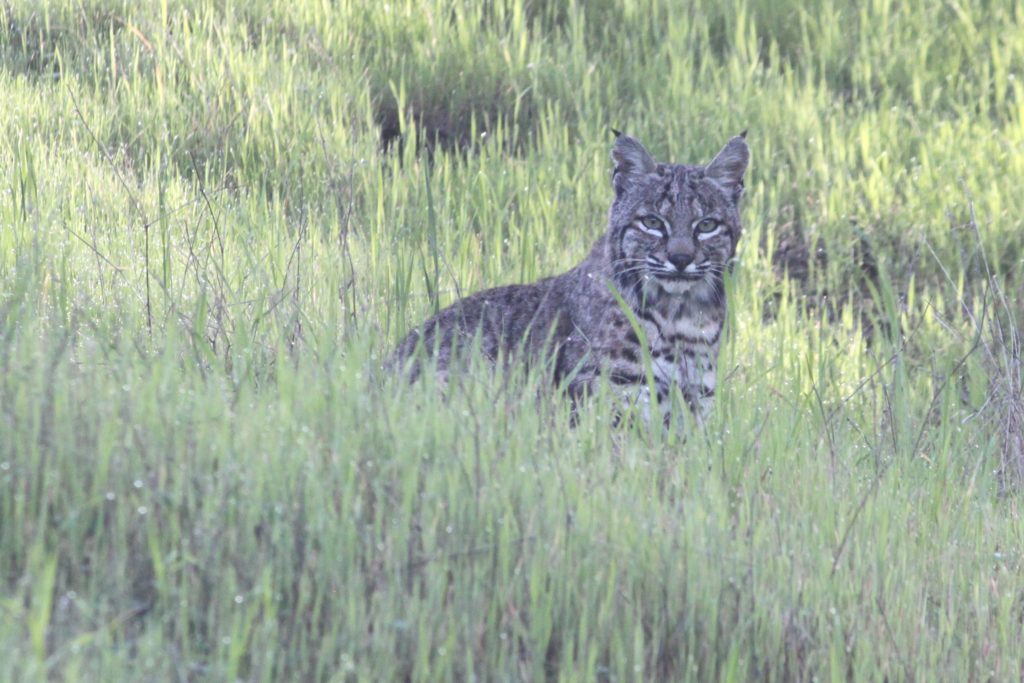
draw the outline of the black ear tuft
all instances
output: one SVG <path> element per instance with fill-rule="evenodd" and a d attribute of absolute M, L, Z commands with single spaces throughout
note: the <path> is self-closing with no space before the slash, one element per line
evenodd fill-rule
<path fill-rule="evenodd" d="M 748 130 L 746 129 L 744 129 L 739 135 L 740 138 L 746 139 L 746 137 Z"/>
<path fill-rule="evenodd" d="M 625 134 L 621 134 L 616 138 L 611 155 L 617 171 L 627 173 L 651 173 L 656 170 L 657 164 L 641 143 L 637 139 Z"/>
<path fill-rule="evenodd" d="M 734 201 L 738 200 L 743 190 L 743 177 L 750 160 L 750 152 L 743 135 L 732 138 L 705 168 L 705 176 L 717 182 L 732 197 Z"/>
<path fill-rule="evenodd" d="M 640 142 L 629 135 L 621 134 L 616 138 L 611 155 L 615 165 L 612 182 L 619 197 L 630 186 L 645 175 L 655 172 L 657 168 L 657 164 Z"/>
<path fill-rule="evenodd" d="M 622 133 L 622 132 L 614 128 L 610 128 L 610 131 L 614 134 L 615 138 L 617 138 L 621 137 Z"/>

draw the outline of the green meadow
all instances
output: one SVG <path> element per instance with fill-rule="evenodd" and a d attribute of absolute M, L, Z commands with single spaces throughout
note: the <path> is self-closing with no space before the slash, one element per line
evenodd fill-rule
<path fill-rule="evenodd" d="M 893 0 L 492 0 L 253 0 L 8 0 L 0 3 L 0 681 L 1016 681 L 1024 674 L 1024 403 L 1019 326 L 1024 279 L 1024 8 L 1011 0 L 906 3 Z M 561 272 L 581 260 L 604 229 L 610 189 L 612 126 L 640 138 L 658 159 L 702 163 L 743 129 L 752 150 L 739 254 L 728 281 L 730 309 L 715 412 L 705 427 L 612 426 L 615 398 L 603 390 L 582 407 L 572 428 L 567 401 L 528 376 L 498 377 L 477 366 L 442 396 L 430 379 L 411 386 L 380 372 L 383 360 L 407 329 L 465 293 Z"/>

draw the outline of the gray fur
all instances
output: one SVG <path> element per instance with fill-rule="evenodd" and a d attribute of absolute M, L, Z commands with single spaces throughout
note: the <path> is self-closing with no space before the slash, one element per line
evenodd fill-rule
<path fill-rule="evenodd" d="M 716 364 L 726 310 L 723 274 L 742 232 L 738 206 L 750 153 L 743 136 L 733 137 L 707 166 L 657 163 L 637 139 L 619 134 L 612 150 L 614 199 L 610 207 L 607 231 L 595 244 L 587 258 L 566 273 L 530 284 L 498 287 L 462 299 L 425 322 L 400 343 L 388 365 L 404 370 L 412 380 L 419 376 L 423 354 L 434 355 L 441 380 L 446 381 L 455 355 L 467 349 L 471 340 L 478 339 L 481 353 L 490 360 L 543 366 L 576 397 L 589 392 L 602 374 L 631 401 L 650 403 L 640 341 L 611 291 L 619 292 L 646 334 L 660 406 L 667 406 L 669 393 L 677 388 L 695 415 L 702 420 L 710 409 L 716 385 Z"/>

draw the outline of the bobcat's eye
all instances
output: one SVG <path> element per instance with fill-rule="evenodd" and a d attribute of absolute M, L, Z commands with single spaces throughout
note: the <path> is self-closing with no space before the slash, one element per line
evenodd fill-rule
<path fill-rule="evenodd" d="M 660 236 L 665 235 L 665 229 L 663 221 L 658 217 L 652 214 L 643 216 L 640 220 L 640 222 L 645 232 L 654 233 Z"/>
<path fill-rule="evenodd" d="M 709 217 L 700 220 L 694 225 L 695 231 L 699 234 L 707 234 L 715 231 L 722 225 L 718 220 Z"/>

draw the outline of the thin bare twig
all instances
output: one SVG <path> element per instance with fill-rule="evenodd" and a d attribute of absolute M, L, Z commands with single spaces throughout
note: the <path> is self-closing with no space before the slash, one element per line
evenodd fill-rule
<path fill-rule="evenodd" d="M 145 251 L 144 258 L 145 280 L 145 302 L 147 326 L 150 337 L 152 337 L 152 314 L 150 284 L 149 239 L 149 229 L 152 223 L 147 220 L 143 213 L 141 203 L 117 167 L 112 158 L 84 117 L 73 91 L 68 87 L 68 93 L 71 99 L 76 114 L 110 167 L 129 198 L 131 206 L 136 218 L 142 225 L 144 231 Z"/>

